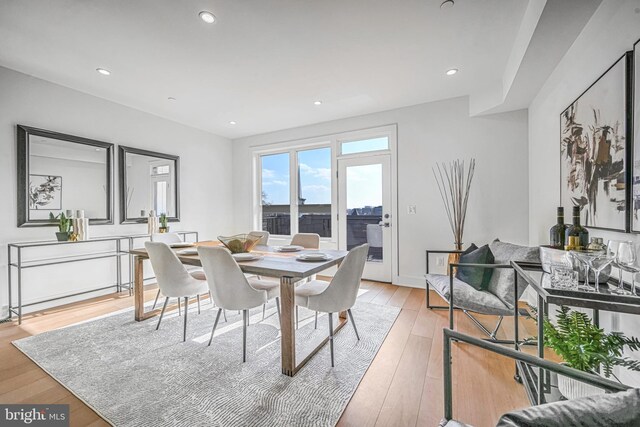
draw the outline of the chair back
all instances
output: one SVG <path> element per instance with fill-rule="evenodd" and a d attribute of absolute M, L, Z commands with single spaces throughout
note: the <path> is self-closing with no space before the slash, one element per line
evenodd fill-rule
<path fill-rule="evenodd" d="M 251 287 L 237 263 L 233 258 L 229 251 L 222 247 L 198 246 L 197 249 L 209 286 L 214 301 L 218 307 L 231 310 L 240 310 L 247 309 L 259 306 L 267 302 L 267 292 L 263 290 L 257 290 Z"/>
<path fill-rule="evenodd" d="M 187 271 L 185 267 L 171 248 L 166 243 L 146 241 L 145 246 L 159 287 L 163 295 L 170 297 L 180 297 L 185 296 L 185 287 L 192 285 L 194 280 Z"/>
<path fill-rule="evenodd" d="M 291 243 L 291 245 L 296 245 L 301 246 L 307 249 L 319 249 L 320 238 L 319 234 L 313 233 L 298 233 L 293 236 Z"/>
<path fill-rule="evenodd" d="M 376 224 L 367 224 L 366 231 L 367 242 L 371 247 L 376 248 L 383 248 L 383 238 L 382 229 L 380 225 Z"/>
<path fill-rule="evenodd" d="M 369 244 L 364 244 L 351 249 L 341 264 L 326 290 L 322 293 L 318 295 L 309 297 L 308 309 L 326 312 L 337 312 L 349 309 L 355 304 L 369 248 Z"/>
<path fill-rule="evenodd" d="M 176 243 L 180 243 L 183 242 L 183 241 L 177 233 L 155 233 L 151 235 L 151 241 L 154 242 L 160 242 L 168 244 Z"/>
<path fill-rule="evenodd" d="M 262 245 L 267 246 L 270 235 L 271 234 L 267 231 L 251 231 L 248 235 L 260 237 L 260 239 L 257 244 L 258 245 Z"/>

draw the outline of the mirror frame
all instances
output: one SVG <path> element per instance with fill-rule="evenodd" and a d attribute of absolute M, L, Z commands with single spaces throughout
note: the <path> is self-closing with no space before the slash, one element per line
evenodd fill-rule
<path fill-rule="evenodd" d="M 147 218 L 128 218 L 126 210 L 126 185 L 127 181 L 126 162 L 126 154 L 128 153 L 171 160 L 175 162 L 175 166 L 174 170 L 175 176 L 174 195 L 175 205 L 175 216 L 167 217 L 168 222 L 176 222 L 180 221 L 180 157 L 178 156 L 141 149 L 119 145 L 119 169 L 120 191 L 120 224 L 148 223 Z"/>
<path fill-rule="evenodd" d="M 58 224 L 48 219 L 30 220 L 28 214 L 29 210 L 27 193 L 29 186 L 29 160 L 30 153 L 29 136 L 33 135 L 106 149 L 106 184 L 107 192 L 106 196 L 107 218 L 90 218 L 89 223 L 93 225 L 113 224 L 114 211 L 113 198 L 113 158 L 114 144 L 37 128 L 18 124 L 17 129 L 17 227 L 54 226 Z"/>

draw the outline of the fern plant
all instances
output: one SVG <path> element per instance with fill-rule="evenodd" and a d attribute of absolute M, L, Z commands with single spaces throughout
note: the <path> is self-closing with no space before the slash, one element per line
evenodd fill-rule
<path fill-rule="evenodd" d="M 564 361 L 568 366 L 587 372 L 597 372 L 601 368 L 605 377 L 610 377 L 613 373 L 613 366 L 622 366 L 634 371 L 640 371 L 640 360 L 636 360 L 623 356 L 623 350 L 625 346 L 632 350 L 640 350 L 640 340 L 634 337 L 627 337 L 619 332 L 608 333 L 594 325 L 587 314 L 577 311 L 571 311 L 567 306 L 561 306 L 557 313 L 557 322 L 555 326 L 548 318 L 544 318 L 544 344 L 555 351 Z"/>

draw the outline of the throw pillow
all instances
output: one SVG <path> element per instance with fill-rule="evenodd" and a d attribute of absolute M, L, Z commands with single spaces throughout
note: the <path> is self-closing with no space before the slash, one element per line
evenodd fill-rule
<path fill-rule="evenodd" d="M 492 269 L 488 269 L 472 267 L 464 267 L 460 266 L 457 271 L 456 278 L 468 284 L 479 291 L 486 289 L 490 281 L 492 274 Z M 467 263 L 480 264 L 493 264 L 494 258 L 488 245 L 485 245 L 480 248 L 470 251 L 465 251 L 461 256 L 459 262 L 461 264 Z"/>
<path fill-rule="evenodd" d="M 539 251 L 539 247 L 530 247 L 517 245 L 500 241 L 497 239 L 488 245 L 495 258 L 494 264 L 508 264 L 512 261 L 540 262 Z M 517 294 L 515 294 L 515 272 L 511 269 L 495 269 L 488 286 L 487 290 L 495 295 L 506 305 L 510 308 L 513 308 L 515 296 L 520 296 L 526 286 L 521 279 L 519 284 L 524 287 L 518 290 Z"/>

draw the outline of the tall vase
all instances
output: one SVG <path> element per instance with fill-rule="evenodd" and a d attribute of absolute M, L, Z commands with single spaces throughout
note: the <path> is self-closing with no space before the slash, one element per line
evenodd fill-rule
<path fill-rule="evenodd" d="M 446 272 L 447 276 L 450 272 L 450 265 L 458 263 L 460 259 L 460 254 L 458 253 L 452 253 L 448 255 L 448 260 L 446 268 L 447 268 Z M 463 244 L 462 242 L 456 242 L 454 245 L 456 250 L 462 250 Z M 456 272 L 457 271 L 455 267 L 453 271 L 454 276 Z"/>

